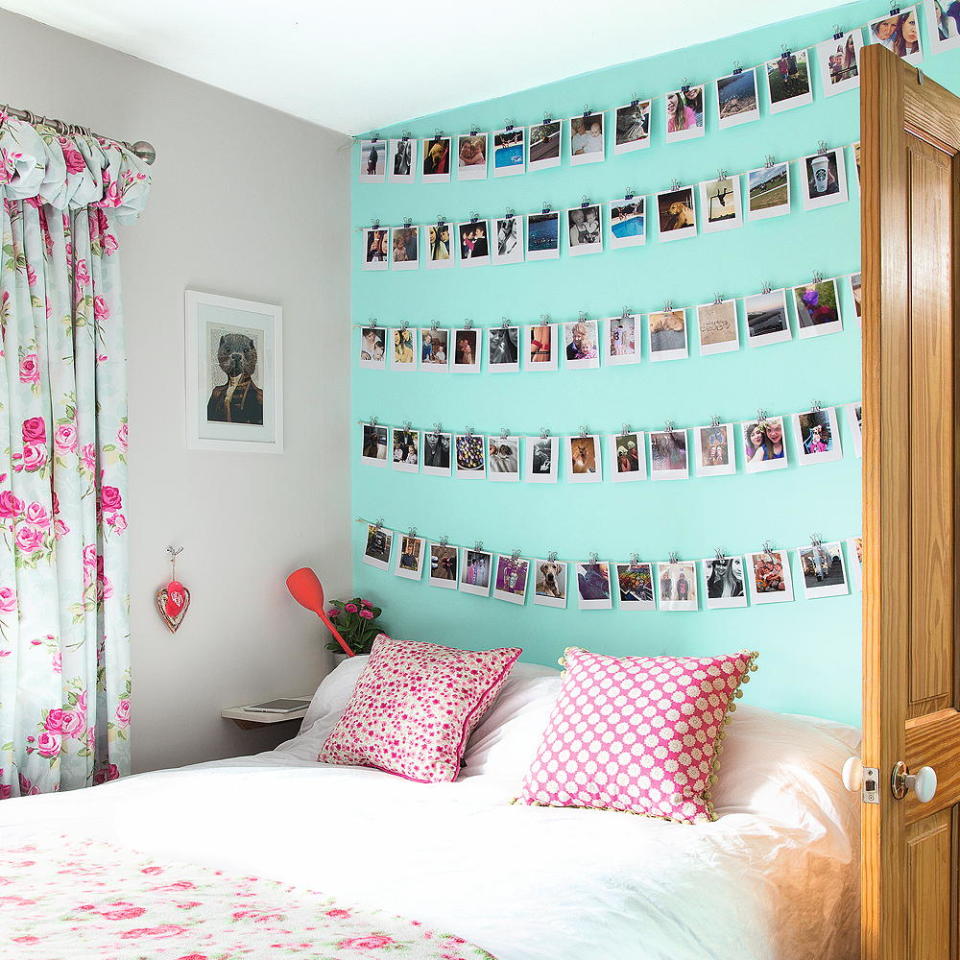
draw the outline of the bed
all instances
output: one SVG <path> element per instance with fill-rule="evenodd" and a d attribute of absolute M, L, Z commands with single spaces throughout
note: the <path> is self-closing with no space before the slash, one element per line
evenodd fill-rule
<path fill-rule="evenodd" d="M 418 920 L 433 929 L 455 933 L 501 960 L 802 960 L 845 960 L 858 954 L 858 803 L 841 786 L 837 770 L 858 745 L 858 731 L 830 722 L 739 707 L 728 730 L 720 777 L 714 792 L 718 821 L 694 826 L 606 811 L 525 807 L 509 803 L 534 751 L 559 687 L 558 670 L 519 663 L 493 708 L 471 737 L 462 774 L 454 784 L 417 784 L 371 769 L 322 765 L 313 759 L 345 706 L 366 658 L 358 657 L 339 666 L 320 686 L 297 736 L 270 753 L 137 776 L 70 794 L 9 801 L 0 808 L 0 848 L 58 834 L 101 841 L 151 857 L 219 869 L 227 876 L 267 878 Z M 375 949 L 348 956 L 384 955 Z"/>

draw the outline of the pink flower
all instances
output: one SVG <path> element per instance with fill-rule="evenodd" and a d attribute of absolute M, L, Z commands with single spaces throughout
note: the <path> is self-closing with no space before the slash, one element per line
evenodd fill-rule
<path fill-rule="evenodd" d="M 12 786 L 8 785 L 0 784 L 0 800 L 7 799 L 12 796 Z"/>
<path fill-rule="evenodd" d="M 102 248 L 105 254 L 108 255 L 114 254 L 118 249 L 118 242 L 115 236 L 111 234 L 104 234 L 102 240 Z"/>
<path fill-rule="evenodd" d="M 41 469 L 47 464 L 47 453 L 45 444 L 25 443 L 23 447 L 22 462 L 24 468 L 29 472 L 33 472 Z"/>
<path fill-rule="evenodd" d="M 22 438 L 24 443 L 33 442 L 38 442 L 45 443 L 46 439 L 46 426 L 43 417 L 36 416 L 23 421 L 22 426 Z"/>
<path fill-rule="evenodd" d="M 19 516 L 24 510 L 24 502 L 13 494 L 11 490 L 0 492 L 0 517 L 5 518 L 14 518 Z"/>
<path fill-rule="evenodd" d="M 124 451 L 126 451 L 128 446 L 128 424 L 124 421 L 120 426 L 117 433 L 117 442 L 120 448 Z"/>
<path fill-rule="evenodd" d="M 326 915 L 335 919 L 348 919 L 350 916 L 350 912 L 343 909 L 334 909 L 326 912 Z"/>
<path fill-rule="evenodd" d="M 368 609 L 363 609 L 358 612 L 360 617 L 368 620 L 373 618 L 373 612 Z"/>
<path fill-rule="evenodd" d="M 98 785 L 119 778 L 119 772 L 116 764 L 111 764 L 101 768 L 94 773 L 93 784 Z M 144 868 L 143 872 L 161 872 L 161 868 Z"/>
<path fill-rule="evenodd" d="M 60 708 L 53 708 L 48 711 L 44 726 L 45 730 L 56 733 L 61 732 L 62 728 L 63 710 Z"/>
<path fill-rule="evenodd" d="M 38 355 L 34 353 L 26 355 L 20 362 L 19 367 L 19 376 L 20 382 L 27 384 L 35 384 L 40 382 L 40 375 Z"/>
<path fill-rule="evenodd" d="M 130 701 L 126 698 L 121 698 L 116 709 L 116 716 L 119 727 L 124 727 L 128 726 L 130 721 Z"/>
<path fill-rule="evenodd" d="M 358 613 L 358 607 L 352 603 L 347 603 L 344 608 L 346 612 L 353 613 Z"/>
<path fill-rule="evenodd" d="M 143 874 L 150 875 L 154 875 L 162 873 L 162 868 L 158 866 L 149 866 L 151 867 L 142 868 L 141 871 Z"/>
<path fill-rule="evenodd" d="M 339 615 L 340 611 L 336 608 L 329 608 L 327 611 L 327 616 L 332 619 L 335 619 Z"/>
<path fill-rule="evenodd" d="M 378 949 L 392 946 L 395 942 L 392 938 L 381 934 L 371 934 L 364 936 L 351 938 L 341 941 L 337 944 L 338 948 L 343 949 L 361 950 Z"/>
<path fill-rule="evenodd" d="M 62 424 L 56 428 L 54 440 L 56 448 L 60 453 L 70 453 L 76 451 L 78 444 L 78 432 L 76 426 L 72 424 Z"/>
<path fill-rule="evenodd" d="M 80 456 L 82 465 L 88 470 L 92 472 L 96 466 L 96 453 L 94 443 L 87 443 L 81 449 Z"/>
<path fill-rule="evenodd" d="M 78 149 L 65 137 L 58 138 L 68 174 L 77 174 L 82 172 L 86 169 L 86 165 L 82 155 Z"/>
<path fill-rule="evenodd" d="M 15 540 L 16 545 L 21 552 L 26 553 L 33 553 L 41 549 L 43 545 L 44 535 L 43 530 L 28 524 L 20 524 L 17 529 Z"/>
<path fill-rule="evenodd" d="M 118 488 L 110 486 L 103 486 L 101 490 L 101 503 L 104 510 L 119 510 L 122 506 L 122 500 L 120 492 Z"/>
<path fill-rule="evenodd" d="M 35 785 L 21 773 L 18 773 L 18 777 L 21 796 L 34 795 L 39 795 L 40 792 L 39 787 Z"/>
<path fill-rule="evenodd" d="M 76 261 L 74 273 L 74 279 L 78 292 L 81 290 L 82 285 L 89 284 L 91 279 L 86 260 L 81 258 Z"/>
<path fill-rule="evenodd" d="M 61 747 L 61 737 L 59 733 L 46 731 L 41 732 L 37 739 L 37 750 L 40 755 L 46 758 L 51 758 L 55 757 L 60 753 Z"/>
<path fill-rule="evenodd" d="M 31 935 L 23 935 L 23 936 L 12 938 L 14 942 L 25 944 L 31 944 L 40 942 L 38 937 Z"/>
<path fill-rule="evenodd" d="M 122 902 L 112 904 L 118 909 L 113 909 L 99 912 L 102 917 L 109 920 L 121 920 L 132 919 L 140 916 L 146 912 L 145 908 Z"/>
<path fill-rule="evenodd" d="M 17 600 L 15 590 L 10 587 L 0 587 L 0 613 L 9 613 L 14 612 L 17 608 Z"/>
<path fill-rule="evenodd" d="M 96 320 L 105 320 L 110 318 L 110 310 L 103 296 L 99 295 L 94 297 L 94 316 Z"/>
<path fill-rule="evenodd" d="M 70 533 L 70 528 L 59 517 L 54 520 L 54 529 L 56 538 L 61 539 Z"/>
<path fill-rule="evenodd" d="M 27 521 L 42 527 L 48 526 L 50 522 L 50 517 L 45 507 L 41 503 L 34 501 L 26 508 L 25 517 Z"/>
<path fill-rule="evenodd" d="M 51 667 L 54 673 L 58 674 L 62 673 L 62 654 L 58 650 L 53 656 L 51 663 Z"/>
<path fill-rule="evenodd" d="M 32 265 L 28 263 L 26 267 L 26 273 L 28 284 L 31 287 L 36 286 L 38 281 L 37 275 Z"/>
<path fill-rule="evenodd" d="M 368 608 L 372 607 L 372 603 L 366 599 L 362 599 L 361 602 L 362 606 Z"/>
<path fill-rule="evenodd" d="M 61 735 L 76 738 L 85 731 L 86 719 L 83 713 L 72 710 L 63 710 L 61 720 Z"/>
<path fill-rule="evenodd" d="M 84 546 L 82 551 L 83 565 L 86 566 L 96 567 L 98 560 L 97 547 L 93 544 L 88 544 Z M 0 499 L 2 499 L 2 495 L 0 495 Z"/>

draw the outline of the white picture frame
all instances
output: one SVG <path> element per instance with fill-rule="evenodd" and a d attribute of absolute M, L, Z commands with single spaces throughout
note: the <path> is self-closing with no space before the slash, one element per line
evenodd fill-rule
<path fill-rule="evenodd" d="M 185 290 L 185 430 L 188 449 L 242 453 L 283 453 L 283 389 L 282 306 L 191 290 Z M 249 350 L 244 357 L 237 351 L 232 363 L 238 366 L 238 382 L 231 393 L 226 390 L 231 380 L 222 364 L 232 361 L 217 359 L 226 336 L 246 338 L 255 349 L 252 372 L 245 369 L 251 363 Z M 250 419 L 231 422 L 226 419 L 209 419 L 211 410 L 222 399 L 233 411 L 238 407 L 243 417 L 256 417 L 259 408 L 260 423 Z M 238 341 L 234 345 L 243 349 L 243 343 Z"/>

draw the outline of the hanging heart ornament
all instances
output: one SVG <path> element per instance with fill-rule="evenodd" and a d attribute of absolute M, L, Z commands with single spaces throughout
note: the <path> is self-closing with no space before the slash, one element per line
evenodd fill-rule
<path fill-rule="evenodd" d="M 164 587 L 159 589 L 156 594 L 156 604 L 161 618 L 172 633 L 176 632 L 186 615 L 190 602 L 190 592 L 180 581 L 172 580 Z"/>

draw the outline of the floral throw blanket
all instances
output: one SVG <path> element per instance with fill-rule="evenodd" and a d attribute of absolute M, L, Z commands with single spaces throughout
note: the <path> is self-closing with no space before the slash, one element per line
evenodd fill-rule
<path fill-rule="evenodd" d="M 204 867 L 158 861 L 107 843 L 52 837 L 0 848 L 0 956 L 28 960 L 265 960 L 287 958 L 311 960 L 495 960 L 492 955 L 451 934 L 429 930 L 420 923 L 376 911 L 340 905 L 326 895 L 279 882 L 252 877 L 235 877 Z"/>

